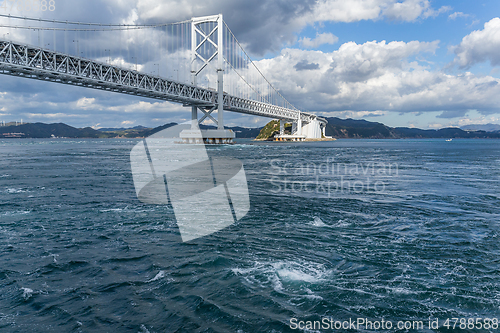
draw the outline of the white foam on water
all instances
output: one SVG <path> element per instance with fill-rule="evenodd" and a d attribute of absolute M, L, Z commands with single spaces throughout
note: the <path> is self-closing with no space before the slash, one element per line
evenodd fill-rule
<path fill-rule="evenodd" d="M 294 281 L 301 281 L 313 283 L 318 281 L 319 280 L 315 277 L 307 273 L 305 273 L 299 270 L 287 268 L 283 268 L 285 269 L 278 269 L 277 272 L 278 274 L 282 279 Z"/>
<path fill-rule="evenodd" d="M 128 213 L 135 213 L 152 212 L 156 210 L 153 208 L 146 209 L 140 208 L 135 208 L 137 209 L 131 208 L 129 208 L 128 206 L 124 208 L 116 208 L 104 209 L 98 210 L 102 213 L 110 212 L 114 212 L 121 213 L 119 212 Z"/>
<path fill-rule="evenodd" d="M 121 208 L 114 208 L 112 209 L 105 209 L 99 211 L 101 212 L 121 212 L 125 209 Z"/>
<path fill-rule="evenodd" d="M 142 325 L 141 323 L 141 331 L 137 332 L 140 333 L 150 333 L 150 332 L 143 323 Z"/>
<path fill-rule="evenodd" d="M 313 220 L 309 224 L 313 226 L 320 227 L 325 227 L 340 228 L 347 227 L 351 225 L 352 224 L 341 219 L 337 221 L 337 223 L 330 225 L 323 222 L 320 217 L 315 216 Z"/>
<path fill-rule="evenodd" d="M 280 292 L 281 292 L 284 290 L 283 285 L 281 281 L 278 276 L 274 275 L 272 275 L 270 279 L 271 282 L 274 290 Z"/>
<path fill-rule="evenodd" d="M 420 293 L 403 287 L 390 287 L 386 286 L 383 288 L 390 292 L 397 294 L 408 295 L 414 294 L 418 294 Z"/>
<path fill-rule="evenodd" d="M 265 288 L 270 285 L 271 285 L 274 290 L 279 292 L 283 290 L 283 286 L 279 278 L 270 265 L 266 263 L 255 262 L 254 267 L 248 268 L 233 268 L 232 271 L 235 274 L 242 277 L 244 281 L 248 284 L 253 286 L 257 286 L 261 288 Z"/>
<path fill-rule="evenodd" d="M 313 291 L 308 288 L 305 288 L 305 290 L 307 293 L 307 295 L 302 296 L 306 298 L 308 299 L 315 300 L 323 300 L 323 297 L 316 295 L 315 295 Z"/>
<path fill-rule="evenodd" d="M 334 223 L 334 227 L 347 227 L 351 225 L 352 224 L 341 219 L 335 224 Z"/>
<path fill-rule="evenodd" d="M 0 175 L 0 178 L 4 178 L 11 177 L 11 175 L 7 174 L 2 174 L 4 175 Z"/>
<path fill-rule="evenodd" d="M 30 191 L 20 188 L 6 188 L 5 192 L 10 194 L 14 194 L 23 193 L 29 192 Z"/>
<path fill-rule="evenodd" d="M 276 272 L 282 280 L 295 281 L 301 281 L 311 283 L 316 283 L 324 280 L 326 273 L 323 265 L 312 264 L 300 264 L 292 262 L 280 262 L 273 264 Z"/>
<path fill-rule="evenodd" d="M 319 217 L 315 216 L 313 220 L 310 224 L 317 227 L 324 227 L 329 226 L 323 222 Z"/>
<path fill-rule="evenodd" d="M 25 215 L 29 214 L 32 212 L 29 210 L 19 210 L 17 211 L 8 211 L 0 214 L 0 216 L 8 216 Z"/>
<path fill-rule="evenodd" d="M 32 289 L 28 288 L 26 288 L 22 287 L 21 289 L 23 292 L 23 298 L 26 300 L 28 300 L 32 295 L 34 291 Z"/>
<path fill-rule="evenodd" d="M 166 271 L 160 270 L 156 275 L 155 277 L 147 281 L 149 284 L 149 282 L 153 282 L 164 278 L 167 274 Z M 173 279 L 168 279 L 168 281 L 173 281 Z"/>
<path fill-rule="evenodd" d="M 242 278 L 249 286 L 256 286 L 260 288 L 265 288 L 272 287 L 275 291 L 280 292 L 288 288 L 297 289 L 301 283 L 318 284 L 325 283 L 333 273 L 322 264 L 307 262 L 279 261 L 275 262 L 255 262 L 253 267 L 247 268 L 233 268 L 232 272 Z M 318 298 L 311 292 L 306 295 L 300 295 L 309 298 Z"/>

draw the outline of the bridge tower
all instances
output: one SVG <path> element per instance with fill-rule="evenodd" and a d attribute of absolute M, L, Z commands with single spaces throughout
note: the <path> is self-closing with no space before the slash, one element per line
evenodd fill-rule
<path fill-rule="evenodd" d="M 197 86 L 198 76 L 205 68 L 209 67 L 210 63 L 217 62 L 216 66 L 217 76 L 217 100 L 214 105 L 198 104 L 191 105 L 192 121 L 191 131 L 183 131 L 180 137 L 189 142 L 197 142 L 200 135 L 199 124 L 208 118 L 214 122 L 217 126 L 217 130 L 201 130 L 201 135 L 205 143 L 232 143 L 235 136 L 233 131 L 224 129 L 223 114 L 223 109 L 224 93 L 223 89 L 224 65 L 224 50 L 223 39 L 224 25 L 222 13 L 218 15 L 199 17 L 193 17 L 191 20 L 191 80 L 192 85 Z M 198 110 L 205 114 L 198 120 Z M 217 111 L 217 121 L 212 115 L 213 111 Z M 207 30 L 207 23 L 212 23 L 209 30 Z"/>

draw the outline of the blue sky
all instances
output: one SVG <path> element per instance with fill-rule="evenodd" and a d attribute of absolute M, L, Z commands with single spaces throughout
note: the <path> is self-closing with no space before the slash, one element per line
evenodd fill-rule
<path fill-rule="evenodd" d="M 212 0 L 201 3 L 193 0 L 92 0 L 72 3 L 55 0 L 55 10 L 43 12 L 8 10 L 0 8 L 0 13 L 69 21 L 140 24 L 177 22 L 191 17 L 223 13 L 225 21 L 268 79 L 298 108 L 323 115 L 379 121 L 388 125 L 427 128 L 493 123 L 500 124 L 500 18 L 500 1 L 364 0 L 342 0 L 236 1 Z M 189 118 L 189 110 L 177 104 L 3 76 L 0 80 L 0 121 L 62 122 L 79 127 L 89 126 L 104 127 L 158 126 L 171 121 L 179 122 Z M 269 119 L 226 113 L 225 118 L 228 125 L 256 126 L 265 124 Z M 7 28 L 0 28 L 0 37 L 6 35 L 20 42 L 33 42 L 33 35 Z M 161 58 L 137 65 L 144 70 L 167 59 Z M 154 36 L 130 36 L 132 46 Z M 0 23 L 8 25 L 17 24 L 15 20 L 0 17 Z M 101 41 L 100 49 L 110 48 L 110 42 Z M 118 55 L 113 54 L 113 61 L 117 61 Z"/>

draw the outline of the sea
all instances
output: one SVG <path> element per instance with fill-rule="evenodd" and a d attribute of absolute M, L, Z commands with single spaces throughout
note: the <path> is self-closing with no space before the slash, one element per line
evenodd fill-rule
<path fill-rule="evenodd" d="M 206 236 L 183 243 L 172 206 L 140 203 L 136 195 L 129 156 L 138 139 L 0 139 L 0 332 L 219 332 L 244 333 L 267 332 L 499 332 L 500 311 L 500 140 L 473 139 L 385 140 L 344 139 L 320 142 L 257 142 L 240 138 L 235 144 L 206 146 L 209 157 L 231 157 L 243 162 L 250 201 L 248 213 L 230 226 Z"/>

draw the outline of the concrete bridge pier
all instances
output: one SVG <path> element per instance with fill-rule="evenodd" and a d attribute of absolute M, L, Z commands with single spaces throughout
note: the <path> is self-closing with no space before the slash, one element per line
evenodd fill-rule
<path fill-rule="evenodd" d="M 326 122 L 320 120 L 316 118 L 312 119 L 303 125 L 301 117 L 298 119 L 292 122 L 292 130 L 291 134 L 284 134 L 284 126 L 285 120 L 280 120 L 280 134 L 276 137 L 276 141 L 303 141 L 309 139 L 320 139 L 325 137 Z"/>
<path fill-rule="evenodd" d="M 302 134 L 303 134 L 309 139 L 318 139 L 322 137 L 322 133 L 321 124 L 317 119 L 312 119 L 311 121 L 306 124 L 302 127 Z"/>
<path fill-rule="evenodd" d="M 224 129 L 223 122 L 223 117 L 219 113 L 217 121 L 211 114 L 215 111 L 222 112 L 215 106 L 208 110 L 197 105 L 193 105 L 191 108 L 191 126 L 190 130 L 184 130 L 180 132 L 180 137 L 184 143 L 197 144 L 205 143 L 206 144 L 230 144 L 234 142 L 235 134 L 232 130 Z M 199 125 L 207 118 L 212 120 L 217 125 L 217 129 L 200 130 Z M 204 114 L 202 118 L 198 119 L 198 110 L 201 110 Z"/>

